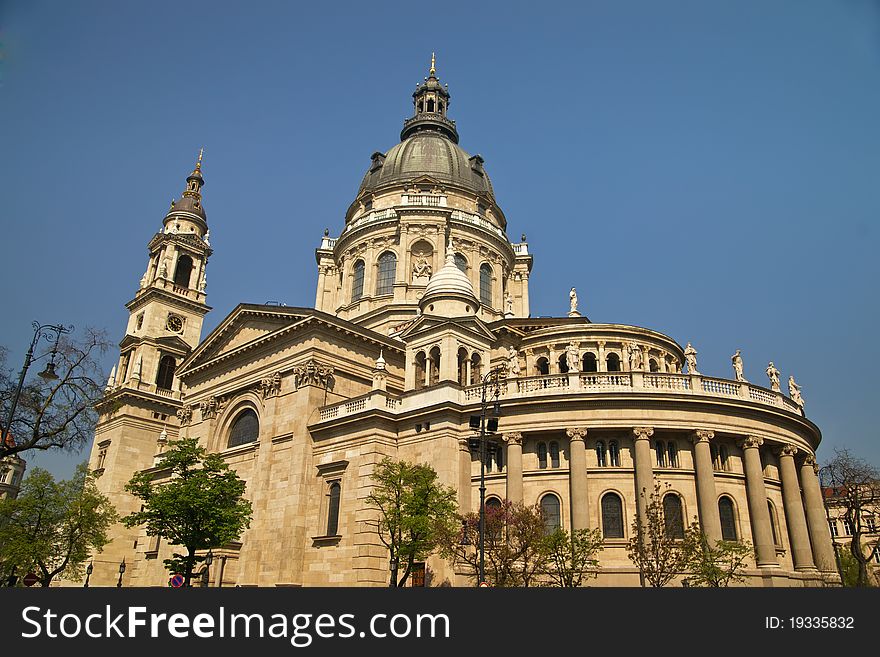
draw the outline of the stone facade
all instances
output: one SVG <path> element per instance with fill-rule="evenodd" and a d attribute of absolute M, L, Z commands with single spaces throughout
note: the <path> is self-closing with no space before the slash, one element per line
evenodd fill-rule
<path fill-rule="evenodd" d="M 165 229 L 149 243 L 150 264 L 134 299 L 127 306 L 131 314 L 115 379 L 111 381 L 91 457 L 91 467 L 100 472 L 99 485 L 125 515 L 138 505 L 122 488 L 134 472 L 152 468 L 167 439 L 194 436 L 209 450 L 219 452 L 245 481 L 255 514 L 239 543 L 216 547 L 209 580 L 215 586 L 385 586 L 389 578 L 388 556 L 371 527 L 374 514 L 365 503 L 375 465 L 384 457 L 430 463 L 443 483 L 456 487 L 462 510 L 477 509 L 480 463 L 468 448 L 469 417 L 480 414 L 486 375 L 498 367 L 507 373 L 498 390 L 500 454 L 486 466 L 487 495 L 534 504 L 554 495 L 564 528 L 599 527 L 607 535 L 597 585 L 638 585 L 639 578 L 624 550 L 634 515 L 645 511 L 637 493 L 659 478 L 678 496 L 686 523 L 698 517 L 710 537 L 746 539 L 757 547 L 749 572 L 749 585 L 818 585 L 835 579 L 834 557 L 813 460 L 821 435 L 800 406 L 778 390 L 698 373 L 677 341 L 651 329 L 590 321 L 574 299 L 567 317 L 530 318 L 528 284 L 533 262 L 525 237 L 512 243 L 481 158 L 459 148 L 456 124 L 446 117 L 450 96 L 432 72 L 413 95 L 414 111 L 394 149 L 375 155 L 338 238 L 326 232 L 316 253 L 318 275 L 315 308 L 241 304 L 204 339 L 200 335 L 205 306 L 204 274 L 210 250 L 201 195 L 200 164 L 187 180 L 187 190 L 165 217 Z M 112 543 L 96 559 L 91 585 L 115 585 L 119 561 L 126 560 L 126 584 L 164 586 L 168 576 L 161 563 L 172 552 L 162 538 L 117 526 Z M 434 556 L 427 563 L 428 583 L 463 585 L 467 581 Z M 239 445 L 240 421 L 255 415 L 259 430 Z M 616 519 L 609 500 L 621 503 Z"/>

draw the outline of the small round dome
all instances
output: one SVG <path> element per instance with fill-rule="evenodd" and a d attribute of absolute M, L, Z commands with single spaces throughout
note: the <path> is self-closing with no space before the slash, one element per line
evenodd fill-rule
<path fill-rule="evenodd" d="M 444 266 L 430 278 L 420 303 L 422 310 L 430 303 L 444 299 L 449 299 L 465 301 L 468 308 L 473 308 L 474 313 L 479 306 L 479 303 L 472 284 L 466 275 L 454 263 L 454 251 L 451 244 L 447 246 L 447 254 Z M 465 314 L 456 312 L 456 314 Z"/>

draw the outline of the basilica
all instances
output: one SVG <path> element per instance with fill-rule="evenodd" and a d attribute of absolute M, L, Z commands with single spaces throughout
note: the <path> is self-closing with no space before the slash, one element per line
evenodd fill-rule
<path fill-rule="evenodd" d="M 456 489 L 461 511 L 478 510 L 482 465 L 487 505 L 507 500 L 540 506 L 549 527 L 597 528 L 605 539 L 595 586 L 638 586 L 640 576 L 625 552 L 634 519 L 646 513 L 642 492 L 662 483 L 664 509 L 675 533 L 696 518 L 710 539 L 748 540 L 755 548 L 745 582 L 751 586 L 819 586 L 836 580 L 835 559 L 815 468 L 821 432 L 806 416 L 794 381 L 785 395 L 770 365 L 770 388 L 745 380 L 735 358 L 732 380 L 699 373 L 695 349 L 654 330 L 621 324 L 593 322 L 578 309 L 577 290 L 570 289 L 567 316 L 532 318 L 528 288 L 534 260 L 525 236 L 514 242 L 482 158 L 461 148 L 447 84 L 441 84 L 433 66 L 412 95 L 413 115 L 404 121 L 399 143 L 385 152 L 375 152 L 336 237 L 325 231 L 316 252 L 317 281 L 314 307 L 240 304 L 205 337 L 206 271 L 211 249 L 201 157 L 147 247 L 148 264 L 132 299 L 118 362 L 110 376 L 90 459 L 99 487 L 125 516 L 140 506 L 123 488 L 136 471 L 149 471 L 160 481 L 168 475 L 155 466 L 169 440 L 194 436 L 209 451 L 219 453 L 247 484 L 253 520 L 238 542 L 214 547 L 209 586 L 387 586 L 391 564 L 371 522 L 376 514 L 367 504 L 375 465 L 385 457 L 432 465 L 442 482 Z M 162 561 L 173 551 L 163 538 L 118 524 L 105 551 L 94 556 L 91 585 L 115 585 L 124 575 L 125 586 L 165 586 L 169 578 Z M 434 555 L 415 573 L 413 586 L 468 585 L 468 578 Z M 484 460 L 473 448 L 473 416 L 485 416 L 487 405 L 500 421 Z"/>

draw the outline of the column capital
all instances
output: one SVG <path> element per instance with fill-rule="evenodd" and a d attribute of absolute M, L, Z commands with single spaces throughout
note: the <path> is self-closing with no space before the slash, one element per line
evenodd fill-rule
<path fill-rule="evenodd" d="M 522 445 L 523 438 L 523 434 L 520 432 L 511 432 L 503 434 L 502 439 L 509 444 Z"/>
<path fill-rule="evenodd" d="M 707 442 L 707 443 L 713 439 L 715 435 L 713 430 L 705 429 L 699 429 L 694 431 L 691 435 L 691 439 L 693 443 Z"/>
<path fill-rule="evenodd" d="M 654 431 L 652 427 L 636 427 L 632 429 L 637 441 L 640 439 L 646 440 L 652 436 Z"/>
<path fill-rule="evenodd" d="M 468 439 L 464 438 L 459 438 L 458 441 L 459 450 L 463 452 L 470 452 L 469 443 Z"/>
<path fill-rule="evenodd" d="M 598 347 L 603 348 L 605 347 L 606 343 L 606 341 L 602 340 L 598 340 L 597 343 Z"/>
<path fill-rule="evenodd" d="M 787 444 L 782 446 L 777 450 L 778 456 L 783 457 L 793 457 L 797 454 L 799 450 L 795 445 Z"/>
<path fill-rule="evenodd" d="M 763 438 L 753 435 L 749 435 L 739 441 L 740 447 L 744 449 L 755 448 L 760 447 L 763 443 Z"/>
<path fill-rule="evenodd" d="M 807 454 L 804 460 L 804 465 L 812 466 L 812 469 L 817 476 L 819 472 L 819 467 L 814 454 Z"/>
<path fill-rule="evenodd" d="M 570 439 L 572 441 L 583 441 L 589 431 L 585 428 L 580 428 L 574 427 L 566 429 L 566 434 Z"/>

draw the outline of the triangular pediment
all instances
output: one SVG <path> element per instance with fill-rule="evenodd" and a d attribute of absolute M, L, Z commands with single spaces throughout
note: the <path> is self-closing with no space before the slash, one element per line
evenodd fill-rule
<path fill-rule="evenodd" d="M 450 318 L 428 315 L 422 315 L 401 333 L 400 338 L 408 342 L 420 334 L 442 330 L 451 330 L 458 332 L 470 333 L 493 343 L 497 338 L 486 326 L 484 322 L 477 318 L 472 317 L 456 318 Z"/>

